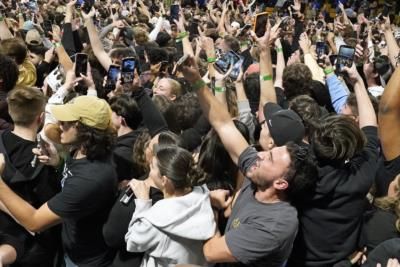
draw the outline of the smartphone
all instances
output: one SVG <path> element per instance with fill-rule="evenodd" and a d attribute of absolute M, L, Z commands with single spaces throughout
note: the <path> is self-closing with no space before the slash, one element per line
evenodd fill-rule
<path fill-rule="evenodd" d="M 189 58 L 189 56 L 190 55 L 186 54 L 184 55 L 180 58 L 176 64 L 176 68 L 178 68 L 186 63 L 186 62 Z"/>
<path fill-rule="evenodd" d="M 235 66 L 241 59 L 241 57 L 233 51 L 230 51 L 220 56 L 215 63 L 215 68 L 219 71 L 223 73 L 227 73 L 232 64 L 232 66 Z"/>
<path fill-rule="evenodd" d="M 336 64 L 336 68 L 339 72 L 343 72 L 343 68 L 347 66 L 347 67 L 351 67 L 353 63 L 354 59 L 355 52 L 355 48 L 350 46 L 345 45 L 341 45 L 343 46 L 340 46 L 339 51 L 337 58 Z"/>
<path fill-rule="evenodd" d="M 131 83 L 132 83 L 134 79 L 134 75 L 135 67 L 136 63 L 135 58 L 131 57 L 127 57 L 129 58 L 125 58 L 122 60 L 121 73 L 121 80 L 122 84 Z"/>
<path fill-rule="evenodd" d="M 80 9 L 84 3 L 85 0 L 77 0 L 75 4 L 75 7 L 78 9 Z"/>
<path fill-rule="evenodd" d="M 88 55 L 83 53 L 77 53 L 75 56 L 75 74 L 77 78 L 80 77 L 81 77 L 80 74 L 87 75 L 87 69 L 88 59 Z"/>
<path fill-rule="evenodd" d="M 244 58 L 241 57 L 240 60 L 235 63 L 230 74 L 229 75 L 233 80 L 237 80 L 238 77 L 242 68 L 243 62 L 244 62 Z"/>
<path fill-rule="evenodd" d="M 49 20 L 44 20 L 43 25 L 43 29 L 46 37 L 51 39 L 52 37 L 52 35 L 48 32 L 52 32 L 52 22 Z"/>
<path fill-rule="evenodd" d="M 12 9 L 15 10 L 17 9 L 17 1 L 16 0 L 12 0 L 11 3 Z"/>
<path fill-rule="evenodd" d="M 109 92 L 115 89 L 115 86 L 118 79 L 118 75 L 119 75 L 121 70 L 119 65 L 111 65 L 109 68 L 107 75 L 107 79 L 105 87 L 106 91 Z"/>
<path fill-rule="evenodd" d="M 175 4 L 174 4 L 170 6 L 170 19 L 171 23 L 175 23 L 174 19 L 175 20 L 178 21 L 179 19 L 179 15 L 180 9 L 179 5 Z"/>
<path fill-rule="evenodd" d="M 81 8 L 86 14 L 90 13 L 91 10 L 94 4 L 94 0 L 84 0 L 83 3 L 83 4 Z"/>
<path fill-rule="evenodd" d="M 257 37 L 261 37 L 264 36 L 268 19 L 268 14 L 267 12 L 263 12 L 263 13 L 256 14 L 255 21 L 253 29 L 257 36 Z"/>
<path fill-rule="evenodd" d="M 322 63 L 323 61 L 323 59 L 321 59 L 322 56 L 326 54 L 327 47 L 325 42 L 321 41 L 317 41 L 319 42 L 316 42 L 316 46 L 317 60 L 318 63 Z"/>
<path fill-rule="evenodd" d="M 240 30 L 239 34 L 238 35 L 239 37 L 243 36 L 251 29 L 252 25 L 250 24 L 245 24 Z"/>
<path fill-rule="evenodd" d="M 330 55 L 329 58 L 330 61 L 332 66 L 336 65 L 337 55 Z"/>
<path fill-rule="evenodd" d="M 319 20 L 316 25 L 316 29 L 322 29 L 324 25 L 324 23 L 323 22 Z"/>

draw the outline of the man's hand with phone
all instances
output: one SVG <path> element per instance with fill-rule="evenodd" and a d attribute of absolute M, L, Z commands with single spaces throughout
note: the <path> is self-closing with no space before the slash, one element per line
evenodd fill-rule
<path fill-rule="evenodd" d="M 42 136 L 40 139 L 41 140 L 38 145 L 40 147 L 32 149 L 33 154 L 36 155 L 38 160 L 42 163 L 46 165 L 54 166 L 58 166 L 58 165 L 60 161 L 60 157 L 54 145 L 43 140 Z"/>
<path fill-rule="evenodd" d="M 353 63 L 351 67 L 346 67 L 348 66 L 343 67 L 342 71 L 348 74 L 348 76 L 352 84 L 354 84 L 358 82 L 362 82 L 363 84 L 363 81 L 359 73 L 358 72 L 356 67 L 354 63 Z"/>

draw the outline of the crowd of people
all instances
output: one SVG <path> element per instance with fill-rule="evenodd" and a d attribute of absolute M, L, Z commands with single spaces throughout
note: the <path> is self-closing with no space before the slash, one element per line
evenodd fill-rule
<path fill-rule="evenodd" d="M 334 0 L 270 0 L 192 0 L 170 1 L 138 0 L 2 0 L 0 6 L 0 266 L 30 267 L 173 266 L 247 266 L 289 267 L 400 266 L 400 5 L 398 1 Z"/>

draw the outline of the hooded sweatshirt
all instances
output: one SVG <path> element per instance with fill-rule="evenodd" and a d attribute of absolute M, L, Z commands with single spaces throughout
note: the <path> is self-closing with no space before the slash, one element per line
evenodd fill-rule
<path fill-rule="evenodd" d="M 177 264 L 189 264 L 205 265 L 205 259 L 203 253 L 203 245 L 204 241 L 214 236 L 216 228 L 214 217 L 210 202 L 209 192 L 206 186 L 195 186 L 192 192 L 183 196 L 164 199 L 151 206 L 151 200 L 135 199 L 136 209 L 129 225 L 128 232 L 125 237 L 127 245 L 127 250 L 131 252 L 145 252 L 141 267 L 159 266 L 174 266 Z"/>

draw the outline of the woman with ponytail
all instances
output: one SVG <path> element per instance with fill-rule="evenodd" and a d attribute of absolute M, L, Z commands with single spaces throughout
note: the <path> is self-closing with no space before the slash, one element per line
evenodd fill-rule
<path fill-rule="evenodd" d="M 160 146 L 155 149 L 154 154 L 150 168 L 149 181 L 131 180 L 130 185 L 136 197 L 135 201 L 136 207 L 125 238 L 128 252 L 145 252 L 141 266 L 174 266 L 178 264 L 191 264 L 204 265 L 203 245 L 204 241 L 214 236 L 216 227 L 210 201 L 208 189 L 204 186 L 196 186 L 198 179 L 203 175 L 196 170 L 192 155 L 187 151 L 177 146 Z M 162 191 L 164 198 L 153 205 L 149 197 L 149 190 L 151 182 Z"/>

